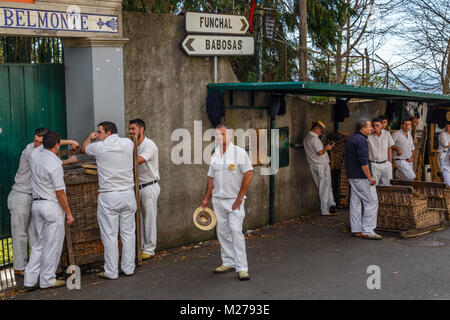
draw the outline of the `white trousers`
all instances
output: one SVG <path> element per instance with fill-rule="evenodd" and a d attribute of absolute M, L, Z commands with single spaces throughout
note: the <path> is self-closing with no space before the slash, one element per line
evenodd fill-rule
<path fill-rule="evenodd" d="M 116 279 L 119 275 L 118 269 L 119 255 L 118 240 L 119 230 L 122 244 L 122 251 L 121 268 L 124 273 L 129 275 L 134 273 L 135 265 L 135 246 L 136 248 L 135 225 L 136 199 L 133 190 L 122 192 L 107 192 L 99 193 L 98 202 L 97 216 L 100 229 L 101 237 L 104 248 L 104 257 L 105 261 L 104 268 L 104 272 L 105 276 L 112 279 Z"/>
<path fill-rule="evenodd" d="M 160 192 L 160 187 L 158 183 L 155 183 L 140 190 L 140 197 L 141 219 L 141 248 L 143 253 L 154 255 L 156 246 L 157 238 L 157 202 Z"/>
<path fill-rule="evenodd" d="M 222 199 L 213 197 L 213 209 L 217 218 L 217 226 L 216 230 L 218 239 L 221 247 L 221 252 L 222 264 L 226 266 L 235 268 L 236 272 L 243 271 L 248 271 L 247 256 L 246 254 L 245 239 L 242 229 L 245 215 L 244 205 L 245 201 L 244 199 L 239 209 L 233 211 L 232 206 L 236 199 Z"/>
<path fill-rule="evenodd" d="M 7 200 L 8 206 L 11 216 L 11 227 L 13 251 L 13 266 L 15 270 L 23 271 L 27 265 L 28 257 L 28 245 L 31 239 L 28 234 L 29 224 L 31 216 L 32 195 L 12 190 L 9 195 Z"/>
<path fill-rule="evenodd" d="M 399 178 L 403 180 L 408 180 L 413 181 L 416 177 L 415 173 L 413 169 L 413 162 L 408 162 L 405 160 L 395 160 L 395 163 L 398 170 Z"/>
<path fill-rule="evenodd" d="M 350 206 L 349 204 L 351 229 L 353 233 L 362 232 L 363 235 L 373 234 L 377 223 L 378 201 L 376 186 L 371 186 L 369 180 L 365 179 L 349 179 L 351 187 Z M 362 211 L 361 200 L 364 206 L 364 215 L 362 215 Z"/>
<path fill-rule="evenodd" d="M 55 283 L 56 279 L 55 273 L 60 260 L 65 234 L 65 230 L 64 226 L 65 220 L 65 216 L 64 212 L 58 203 L 46 201 L 34 201 L 32 205 L 32 214 L 30 224 L 31 232 L 37 237 L 31 244 L 31 253 L 29 261 L 25 269 L 24 281 L 24 285 L 30 287 L 34 286 L 39 280 L 40 284 L 40 288 L 45 288 L 50 287 Z"/>
<path fill-rule="evenodd" d="M 440 152 L 438 156 L 438 162 L 440 170 L 443 176 L 444 180 L 445 183 L 450 186 L 450 165 L 448 165 L 449 161 L 445 159 L 446 155 L 448 157 L 449 152 Z"/>
<path fill-rule="evenodd" d="M 378 185 L 391 186 L 390 181 L 393 177 L 392 167 L 392 163 L 388 161 L 385 161 L 387 162 L 381 164 L 372 162 L 371 164 L 372 174 L 374 178 L 375 180 L 376 178 L 376 185 Z"/>
<path fill-rule="evenodd" d="M 336 206 L 333 195 L 332 188 L 331 177 L 331 173 L 329 164 L 318 164 L 310 164 L 310 170 L 314 181 L 316 186 L 319 190 L 319 194 L 321 206 L 321 215 L 329 215 L 329 208 L 332 206 Z"/>

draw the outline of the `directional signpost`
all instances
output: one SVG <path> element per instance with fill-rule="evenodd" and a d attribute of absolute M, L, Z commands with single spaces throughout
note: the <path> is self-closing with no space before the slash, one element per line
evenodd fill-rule
<path fill-rule="evenodd" d="M 198 33 L 196 34 L 188 34 L 181 44 L 183 51 L 189 56 L 214 56 L 214 81 L 217 82 L 217 56 L 234 56 L 253 55 L 255 50 L 254 47 L 254 38 L 249 36 L 244 36 L 249 28 L 249 24 L 245 16 L 229 15 L 192 12 L 187 12 L 185 16 L 185 28 L 187 33 Z"/>

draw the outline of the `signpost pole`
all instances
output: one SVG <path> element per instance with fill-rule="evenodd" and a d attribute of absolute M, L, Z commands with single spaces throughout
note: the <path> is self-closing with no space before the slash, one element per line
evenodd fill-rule
<path fill-rule="evenodd" d="M 214 56 L 214 83 L 217 83 L 218 76 L 217 72 L 218 74 L 217 65 L 217 56 Z"/>

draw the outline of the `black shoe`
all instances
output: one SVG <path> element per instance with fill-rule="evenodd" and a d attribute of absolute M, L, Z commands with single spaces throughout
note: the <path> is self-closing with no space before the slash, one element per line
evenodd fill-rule
<path fill-rule="evenodd" d="M 329 210 L 330 213 L 336 213 L 336 206 L 331 206 Z"/>
<path fill-rule="evenodd" d="M 39 282 L 37 283 L 33 286 L 32 287 L 24 286 L 23 288 L 25 292 L 28 292 L 33 291 L 39 288 Z"/>

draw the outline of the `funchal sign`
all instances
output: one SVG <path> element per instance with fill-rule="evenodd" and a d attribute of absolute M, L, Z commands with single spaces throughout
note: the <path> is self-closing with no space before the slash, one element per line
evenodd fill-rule
<path fill-rule="evenodd" d="M 66 36 L 79 37 L 115 36 L 120 35 L 119 31 L 120 27 L 119 22 L 120 10 L 115 8 L 107 7 L 82 7 L 65 2 L 55 0 L 49 5 L 44 2 L 24 0 L 6 1 L 0 0 L 0 34 L 10 34 Z M 117 14 L 103 14 L 103 12 L 110 13 L 119 13 Z M 77 3 L 76 0 L 71 3 Z"/>
<path fill-rule="evenodd" d="M 212 14 L 193 12 L 187 12 L 185 17 L 186 21 L 185 26 L 186 32 L 191 33 L 209 33 L 232 34 L 239 34 L 243 35 L 248 31 L 249 24 L 245 16 Z"/>
<path fill-rule="evenodd" d="M 199 34 L 188 34 L 183 41 L 181 45 L 185 53 L 189 56 L 225 56 L 254 55 L 254 37 L 236 36 L 234 35 L 243 35 L 248 31 L 249 24 L 245 16 L 216 14 L 192 12 L 187 12 L 185 16 L 185 28 L 187 32 L 201 33 Z"/>

